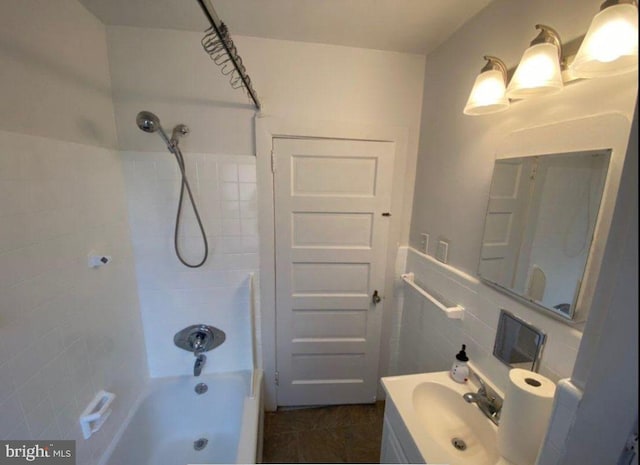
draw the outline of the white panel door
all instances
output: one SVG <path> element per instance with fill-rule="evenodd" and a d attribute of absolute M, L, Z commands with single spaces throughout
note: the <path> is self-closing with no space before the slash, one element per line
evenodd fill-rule
<path fill-rule="evenodd" d="M 513 288 L 522 237 L 526 219 L 530 189 L 531 161 L 519 159 L 510 160 L 506 159 L 496 162 L 493 176 L 482 244 L 480 266 L 480 274 L 485 278 L 509 288 Z"/>
<path fill-rule="evenodd" d="M 276 324 L 278 385 L 277 404 L 283 406 L 360 403 L 375 402 L 377 387 L 381 321 L 383 302 L 373 303 L 372 297 L 376 289 L 381 298 L 384 285 L 385 263 L 394 150 L 394 143 L 320 139 L 273 139 L 274 170 L 276 257 Z"/>

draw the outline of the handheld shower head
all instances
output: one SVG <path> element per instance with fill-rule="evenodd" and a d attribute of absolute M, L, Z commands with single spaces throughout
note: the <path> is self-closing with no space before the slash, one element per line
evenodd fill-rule
<path fill-rule="evenodd" d="M 179 261 L 189 268 L 199 268 L 206 262 L 209 252 L 207 239 L 205 230 L 191 190 L 185 169 L 185 161 L 182 153 L 179 147 L 179 139 L 190 133 L 189 129 L 185 124 L 180 124 L 174 127 L 170 140 L 161 125 L 158 117 L 153 113 L 149 111 L 140 111 L 136 117 L 136 124 L 143 132 L 150 133 L 158 132 L 166 144 L 167 148 L 174 156 L 180 169 L 181 177 L 181 184 L 174 233 L 174 248 Z M 204 249 L 204 254 L 203 258 L 199 263 L 193 264 L 184 260 L 179 249 L 178 239 L 181 215 L 185 191 L 191 203 L 202 237 Z M 200 362 L 204 363 L 204 357 Z"/>
<path fill-rule="evenodd" d="M 139 128 L 143 131 L 149 133 L 155 132 L 159 129 L 161 129 L 160 121 L 158 117 L 154 113 L 147 111 L 140 111 L 137 115 L 136 122 Z"/>
<path fill-rule="evenodd" d="M 143 132 L 150 133 L 159 132 L 162 138 L 167 145 L 170 151 L 173 151 L 172 146 L 172 141 L 171 141 L 162 127 L 159 119 L 154 113 L 147 111 L 141 111 L 137 114 L 136 121 L 137 125 Z"/>

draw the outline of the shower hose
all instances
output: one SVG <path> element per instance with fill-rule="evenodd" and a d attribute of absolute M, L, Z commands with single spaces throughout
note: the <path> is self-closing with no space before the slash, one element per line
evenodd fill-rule
<path fill-rule="evenodd" d="M 190 268 L 200 268 L 207 260 L 209 251 L 207 238 L 201 218 L 190 187 L 185 168 L 185 164 L 183 155 L 177 144 L 177 142 L 169 146 L 170 151 L 173 153 L 179 166 L 181 174 L 181 185 L 175 224 L 174 235 L 174 246 L 177 257 L 182 264 Z M 194 212 L 202 237 L 204 248 L 204 255 L 201 261 L 195 264 L 187 262 L 182 256 L 179 248 L 178 239 L 185 190 L 188 196 Z"/>

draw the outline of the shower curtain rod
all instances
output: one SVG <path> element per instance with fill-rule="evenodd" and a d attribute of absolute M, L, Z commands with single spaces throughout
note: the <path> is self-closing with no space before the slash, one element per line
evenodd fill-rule
<path fill-rule="evenodd" d="M 261 105 L 256 93 L 252 86 L 250 79 L 246 72 L 241 59 L 238 55 L 228 33 L 228 30 L 218 16 L 209 0 L 197 0 L 216 35 L 220 41 L 235 70 L 242 81 L 242 85 L 246 90 L 249 96 L 253 102 L 257 110 L 261 110 Z"/>

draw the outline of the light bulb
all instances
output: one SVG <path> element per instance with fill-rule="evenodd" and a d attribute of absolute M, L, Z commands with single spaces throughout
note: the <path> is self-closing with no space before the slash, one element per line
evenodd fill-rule
<path fill-rule="evenodd" d="M 474 85 L 468 99 L 463 112 L 467 115 L 478 115 L 494 113 L 506 110 L 509 106 L 509 102 L 505 95 L 506 79 L 506 67 L 500 59 L 492 56 L 485 56 L 487 63 L 475 80 Z"/>
<path fill-rule="evenodd" d="M 509 102 L 505 95 L 505 83 L 502 73 L 498 70 L 490 70 L 482 73 L 477 77 L 464 110 L 464 113 L 468 115 L 474 115 L 492 113 L 505 110 L 509 107 Z"/>
<path fill-rule="evenodd" d="M 636 6 L 631 4 L 618 4 L 604 8 L 595 16 L 574 60 L 570 66 L 572 73 L 578 77 L 587 78 L 620 74 L 637 69 L 638 59 L 638 10 Z"/>
<path fill-rule="evenodd" d="M 563 84 L 562 79 L 557 46 L 550 43 L 539 43 L 531 46 L 525 51 L 513 77 L 507 89 L 507 97 L 511 99 L 520 99 L 535 95 L 549 94 L 557 92 L 563 88 Z"/>

